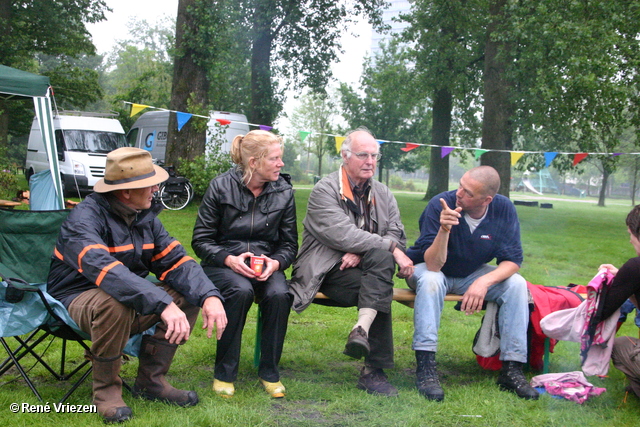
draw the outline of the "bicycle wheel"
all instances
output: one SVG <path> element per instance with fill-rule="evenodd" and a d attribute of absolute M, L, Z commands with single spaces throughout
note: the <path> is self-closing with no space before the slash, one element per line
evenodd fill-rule
<path fill-rule="evenodd" d="M 169 186 L 163 184 L 159 191 L 159 197 L 161 202 L 167 209 L 174 210 L 180 210 L 187 206 L 192 197 L 192 190 L 191 185 L 180 185 L 180 189 L 173 185 Z"/>
<path fill-rule="evenodd" d="M 188 180 L 185 184 L 185 188 L 186 186 L 190 193 L 189 203 L 190 202 L 194 199 L 195 193 L 192 185 Z"/>

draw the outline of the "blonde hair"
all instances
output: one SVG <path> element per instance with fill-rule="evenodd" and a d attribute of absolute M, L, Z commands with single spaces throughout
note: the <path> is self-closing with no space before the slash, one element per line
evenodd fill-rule
<path fill-rule="evenodd" d="M 255 158 L 260 165 L 264 159 L 268 155 L 270 147 L 277 142 L 283 150 L 283 145 L 281 137 L 268 131 L 260 130 L 255 130 L 243 135 L 238 135 L 233 139 L 230 152 L 232 161 L 236 164 L 243 173 L 243 180 L 246 185 L 250 181 L 255 169 L 249 166 L 249 162 L 251 158 Z"/>

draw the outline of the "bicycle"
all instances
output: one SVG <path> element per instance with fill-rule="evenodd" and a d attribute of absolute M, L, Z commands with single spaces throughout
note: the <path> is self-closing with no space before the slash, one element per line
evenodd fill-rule
<path fill-rule="evenodd" d="M 194 196 L 193 186 L 187 178 L 182 176 L 177 176 L 174 166 L 165 166 L 160 162 L 157 163 L 167 171 L 170 177 L 166 181 L 160 184 L 158 191 L 154 194 L 155 199 L 161 202 L 165 208 L 172 210 L 179 210 L 184 208 L 190 203 Z"/>

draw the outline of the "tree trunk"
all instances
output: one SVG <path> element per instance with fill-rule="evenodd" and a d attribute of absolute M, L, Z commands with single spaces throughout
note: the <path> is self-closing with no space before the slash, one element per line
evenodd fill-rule
<path fill-rule="evenodd" d="M 501 184 L 499 193 L 509 197 L 511 173 L 510 156 L 509 152 L 512 148 L 512 132 L 511 119 L 514 107 L 509 98 L 511 84 L 507 79 L 505 70 L 508 60 L 507 55 L 508 47 L 504 42 L 492 40 L 492 34 L 500 23 L 506 19 L 504 11 L 506 0 L 495 0 L 490 7 L 491 22 L 488 26 L 485 51 L 484 88 L 484 107 L 482 131 L 482 148 L 489 150 L 504 150 L 506 152 L 490 151 L 481 156 L 481 164 L 494 167 L 498 172 L 501 178 Z"/>
<path fill-rule="evenodd" d="M 631 206 L 635 206 L 635 198 L 637 189 L 638 177 L 638 172 L 640 168 L 640 159 L 636 156 L 634 161 L 633 180 L 631 195 Z"/>
<path fill-rule="evenodd" d="M 603 167 L 602 183 L 599 194 L 598 206 L 601 207 L 605 207 L 605 200 L 607 187 L 610 174 L 610 173 L 607 167 Z"/>
<path fill-rule="evenodd" d="M 192 32 L 197 33 L 197 18 L 187 12 L 187 8 L 196 6 L 197 0 L 179 0 L 176 28 L 176 51 L 179 52 L 175 57 L 170 109 L 176 111 L 192 113 L 209 116 L 208 97 L 209 83 L 206 76 L 206 70 L 195 62 L 199 54 L 193 50 L 185 40 L 185 29 L 189 28 Z M 192 117 L 178 133 L 176 114 L 170 114 L 165 163 L 177 165 L 180 158 L 191 160 L 200 155 L 204 154 L 208 119 Z M 210 7 L 216 7 L 213 3 Z"/>
<path fill-rule="evenodd" d="M 450 132 L 451 126 L 452 100 L 452 93 L 447 89 L 441 89 L 436 91 L 433 105 L 432 144 L 439 146 L 431 148 L 428 189 L 423 200 L 428 200 L 440 193 L 448 190 L 449 182 L 449 156 L 442 158 L 440 147 L 449 145 Z"/>
<path fill-rule="evenodd" d="M 254 34 L 251 58 L 251 102 L 250 121 L 255 124 L 271 126 L 274 119 L 274 93 L 271 78 L 270 60 L 273 40 L 273 35 L 270 28 L 272 24 L 269 11 L 262 9 L 267 9 L 271 6 L 265 2 L 258 2 L 253 19 L 253 34 Z"/>

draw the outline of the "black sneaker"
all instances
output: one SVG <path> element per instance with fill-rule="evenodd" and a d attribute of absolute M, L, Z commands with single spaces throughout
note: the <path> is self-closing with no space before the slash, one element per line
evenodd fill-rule
<path fill-rule="evenodd" d="M 357 388 L 365 391 L 370 394 L 391 397 L 398 397 L 398 391 L 394 386 L 389 383 L 386 375 L 382 369 L 375 369 L 368 374 L 364 374 L 365 367 L 363 367 L 357 384 Z"/>
<path fill-rule="evenodd" d="M 354 328 L 349 335 L 343 354 L 356 359 L 360 359 L 369 355 L 370 349 L 367 334 L 361 326 L 357 326 L 359 327 Z"/>
<path fill-rule="evenodd" d="M 516 393 L 518 397 L 530 400 L 536 400 L 539 398 L 539 394 L 529 383 L 526 379 L 522 370 L 522 363 L 514 361 L 503 361 L 503 366 L 500 374 L 498 378 L 497 383 L 502 390 L 509 391 Z"/>

